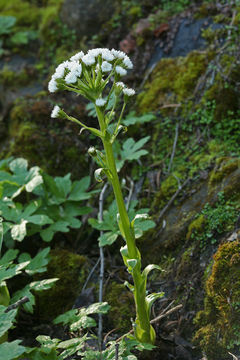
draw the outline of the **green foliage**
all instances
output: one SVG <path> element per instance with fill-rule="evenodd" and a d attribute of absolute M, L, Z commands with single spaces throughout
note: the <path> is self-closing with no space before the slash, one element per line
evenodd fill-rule
<path fill-rule="evenodd" d="M 197 220 L 200 219 L 200 223 L 204 222 L 204 227 L 197 228 L 193 226 L 193 231 L 191 234 L 191 238 L 195 240 L 199 241 L 200 248 L 204 249 L 209 243 L 214 244 L 217 242 L 217 236 L 223 232 L 231 230 L 233 227 L 238 215 L 238 211 L 236 207 L 236 203 L 230 201 L 226 201 L 223 192 L 219 192 L 218 195 L 218 200 L 213 208 L 207 203 L 204 207 L 199 216 L 197 216 Z"/>
<path fill-rule="evenodd" d="M 6 342 L 2 344 L 0 344 L 0 353 L 2 357 L 2 359 L 7 360 L 12 360 L 16 359 L 20 356 L 25 352 L 25 347 L 21 345 L 19 345 L 21 341 L 20 340 L 16 340 L 11 342 Z"/>
<path fill-rule="evenodd" d="M 9 329 L 11 328 L 16 317 L 17 313 L 17 309 L 10 310 L 9 312 L 5 312 L 6 308 L 5 306 L 1 305 L 0 306 L 0 337 Z"/>
<path fill-rule="evenodd" d="M 85 329 L 88 328 L 96 326 L 96 323 L 94 319 L 88 316 L 88 315 L 95 314 L 106 314 L 108 311 L 110 307 L 106 302 L 102 302 L 104 303 L 95 303 L 86 308 L 76 309 L 70 310 L 63 314 L 58 316 L 54 321 L 55 324 L 63 323 L 64 325 L 68 324 L 70 328 L 70 331 L 77 331 L 81 328 Z"/>
<path fill-rule="evenodd" d="M 125 118 L 122 122 L 125 126 L 136 125 L 140 124 L 139 125 L 150 122 L 156 119 L 156 116 L 152 113 L 146 113 L 142 115 L 138 116 L 136 115 L 135 111 L 131 111 Z"/>
<path fill-rule="evenodd" d="M 98 220 L 100 219 L 90 218 L 89 221 L 90 225 L 94 228 L 100 231 L 104 231 L 103 235 L 98 238 L 99 242 L 99 246 L 103 246 L 110 245 L 115 242 L 118 237 L 121 233 L 119 229 L 117 218 L 118 211 L 116 201 L 113 201 L 108 210 L 104 210 L 103 215 L 103 221 Z M 134 228 L 135 237 L 138 238 L 142 236 L 144 231 L 146 231 L 154 227 L 155 225 L 154 221 L 150 220 L 148 216 L 149 209 L 146 208 L 137 210 L 135 209 L 137 205 L 137 201 L 131 201 L 130 205 L 128 213 L 129 213 L 129 218 Z"/>
<path fill-rule="evenodd" d="M 5 237 L 5 246 L 12 246 L 13 240 L 22 241 L 25 237 L 39 232 L 43 240 L 48 242 L 51 241 L 55 233 L 59 231 L 64 232 L 68 232 L 70 228 L 78 228 L 82 225 L 78 217 L 89 212 L 91 208 L 84 206 L 79 206 L 78 202 L 89 199 L 96 191 L 87 192 L 90 182 L 90 178 L 86 177 L 79 181 L 72 182 L 69 174 L 63 177 L 52 177 L 41 171 L 39 167 L 33 167 L 29 169 L 27 160 L 19 158 L 14 160 L 10 159 L 0 164 L 2 170 L 0 170 L 1 179 L 0 184 L 0 202 L 1 206 L 0 215 L 4 218 L 3 226 L 3 230 Z M 31 198 L 28 197 L 31 192 Z M 20 203 L 17 199 L 21 199 Z"/>
<path fill-rule="evenodd" d="M 12 16 L 0 16 L 0 36 L 5 35 L 11 33 L 12 29 L 16 22 L 16 18 Z"/>
<path fill-rule="evenodd" d="M 150 135 L 143 138 L 136 142 L 135 142 L 133 138 L 129 138 L 123 142 L 122 147 L 121 149 L 119 143 L 115 143 L 115 147 L 116 165 L 118 170 L 120 170 L 123 166 L 126 161 L 130 161 L 137 160 L 142 156 L 147 154 L 148 152 L 147 150 L 143 149 L 142 148 L 145 143 L 150 139 Z"/>

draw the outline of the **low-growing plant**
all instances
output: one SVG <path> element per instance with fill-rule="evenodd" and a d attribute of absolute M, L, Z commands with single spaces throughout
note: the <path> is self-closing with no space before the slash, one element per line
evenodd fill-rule
<path fill-rule="evenodd" d="M 122 119 L 125 108 L 129 98 L 135 94 L 134 90 L 126 87 L 124 83 L 119 81 L 121 77 L 127 74 L 127 70 L 133 67 L 131 60 L 121 51 L 105 49 L 94 49 L 89 51 L 85 56 L 83 52 L 80 52 L 58 66 L 49 83 L 49 91 L 54 92 L 58 90 L 65 90 L 70 91 L 82 96 L 92 102 L 94 105 L 99 125 L 99 128 L 92 127 L 69 115 L 57 106 L 55 106 L 52 112 L 52 117 L 55 118 L 59 117 L 67 119 L 78 124 L 83 130 L 87 130 L 101 140 L 104 148 L 104 152 L 99 151 L 95 147 L 91 147 L 88 152 L 96 161 L 101 167 L 95 171 L 95 177 L 97 181 L 102 181 L 105 177 L 112 186 L 118 209 L 118 224 L 120 233 L 125 241 L 126 245 L 121 248 L 121 254 L 128 271 L 132 276 L 134 285 L 128 283 L 128 285 L 134 296 L 136 308 L 136 319 L 134 325 L 134 333 L 137 340 L 143 343 L 153 344 L 155 341 L 155 332 L 150 323 L 150 315 L 152 303 L 158 298 L 162 296 L 162 293 L 146 294 L 146 290 L 147 276 L 152 269 L 161 269 L 155 265 L 148 265 L 142 272 L 141 265 L 141 255 L 136 245 L 136 237 L 134 225 L 135 221 L 140 218 L 146 218 L 148 214 L 138 214 L 135 218 L 130 221 L 124 201 L 113 150 L 113 145 L 117 137 L 120 132 L 127 129 L 122 123 Z M 116 114 L 118 105 L 123 94 L 123 101 L 119 117 Z M 107 108 L 111 100 L 112 102 L 111 109 Z"/>
<path fill-rule="evenodd" d="M 198 241 L 199 241 L 200 248 L 204 249 L 210 242 L 213 245 L 217 243 L 217 239 L 220 234 L 227 231 L 232 230 L 233 227 L 238 215 L 238 211 L 236 208 L 236 203 L 230 201 L 226 201 L 225 197 L 223 192 L 218 192 L 218 200 L 214 206 L 211 206 L 208 202 L 204 207 L 197 219 L 201 218 L 204 219 L 204 227 L 202 227 L 201 231 L 194 230 L 190 237 Z"/>
<path fill-rule="evenodd" d="M 78 181 L 71 181 L 71 175 L 68 174 L 63 177 L 52 177 L 44 172 L 37 166 L 28 169 L 28 161 L 22 158 L 14 159 L 10 158 L 0 162 L 0 215 L 4 220 L 3 224 L 4 244 L 8 247 L 13 247 L 14 241 L 21 242 L 27 236 L 39 233 L 42 239 L 47 242 L 51 241 L 56 232 L 68 232 L 70 228 L 78 228 L 82 225 L 79 216 L 89 213 L 91 209 L 83 204 L 84 201 L 89 199 L 96 191 L 87 191 L 90 183 L 90 177 L 85 177 Z M 81 206 L 78 202 L 82 202 Z"/>

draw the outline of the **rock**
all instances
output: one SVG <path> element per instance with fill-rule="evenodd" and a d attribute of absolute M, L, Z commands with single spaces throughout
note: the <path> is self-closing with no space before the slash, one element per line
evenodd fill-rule
<path fill-rule="evenodd" d="M 132 35 L 130 33 L 126 38 L 119 43 L 119 46 L 122 51 L 128 54 L 136 48 L 136 41 Z"/>
<path fill-rule="evenodd" d="M 60 17 L 62 21 L 68 25 L 72 29 L 76 30 L 77 36 L 80 38 L 84 36 L 90 36 L 98 33 L 102 25 L 110 19 L 114 13 L 116 9 L 117 4 L 117 0 L 65 0 L 62 6 L 60 13 Z"/>

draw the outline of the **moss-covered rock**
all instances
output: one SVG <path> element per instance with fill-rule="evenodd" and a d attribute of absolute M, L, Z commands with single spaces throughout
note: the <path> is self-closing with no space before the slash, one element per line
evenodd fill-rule
<path fill-rule="evenodd" d="M 191 96 L 194 89 L 199 78 L 204 72 L 208 63 L 208 55 L 196 51 L 192 51 L 187 57 L 165 58 L 160 61 L 154 70 L 149 81 L 146 84 L 143 92 L 138 95 L 138 108 L 140 112 L 150 111 L 159 109 L 164 105 L 183 101 L 187 98 Z"/>
<path fill-rule="evenodd" d="M 88 169 L 85 146 L 79 138 L 78 133 L 78 129 L 70 123 L 63 121 L 55 121 L 50 117 L 51 111 L 51 106 L 48 100 L 41 96 L 26 100 L 20 99 L 16 101 L 10 112 L 8 119 L 8 136 L 5 140 L 9 143 L 0 149 L 2 157 L 14 156 L 26 158 L 31 164 L 39 166 L 49 173 L 55 175 L 63 175 L 68 172 L 72 172 L 73 176 L 78 178 L 86 174 Z M 86 133 L 81 136 L 87 138 Z"/>
<path fill-rule="evenodd" d="M 57 278 L 59 279 L 51 289 L 46 292 L 38 293 L 36 295 L 36 308 L 35 312 L 41 321 L 47 321 L 51 320 L 58 315 L 72 308 L 77 298 L 80 294 L 85 279 L 88 266 L 87 258 L 83 256 L 69 252 L 69 251 L 61 249 L 57 249 L 50 252 L 51 259 L 48 265 L 48 270 L 44 274 L 44 278 Z"/>
<path fill-rule="evenodd" d="M 194 340 L 206 354 L 209 360 L 224 359 L 228 358 L 227 352 L 236 346 L 240 344 L 240 307 L 239 303 L 240 291 L 240 244 L 238 240 L 233 242 L 229 242 L 219 246 L 218 250 L 214 256 L 214 262 L 211 274 L 206 282 L 206 294 L 204 310 L 198 313 L 196 320 L 199 329 L 196 333 Z"/>
<path fill-rule="evenodd" d="M 111 307 L 111 308 L 108 314 L 108 323 L 111 328 L 116 328 L 118 332 L 122 333 L 127 332 L 132 328 L 131 319 L 135 317 L 134 302 L 133 296 L 131 292 L 127 290 L 123 284 L 119 284 L 113 281 L 108 285 L 107 292 L 105 297 L 105 301 L 107 301 Z"/>

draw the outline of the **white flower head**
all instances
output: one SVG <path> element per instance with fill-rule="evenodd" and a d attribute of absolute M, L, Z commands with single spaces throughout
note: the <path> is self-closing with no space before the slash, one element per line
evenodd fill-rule
<path fill-rule="evenodd" d="M 124 95 L 129 96 L 129 97 L 135 95 L 135 90 L 131 88 L 127 88 L 123 89 L 123 91 Z"/>
<path fill-rule="evenodd" d="M 112 70 L 112 66 L 109 62 L 105 61 L 104 60 L 101 66 L 102 72 L 110 72 Z"/>
<path fill-rule="evenodd" d="M 59 65 L 58 66 L 55 71 L 55 72 L 52 77 L 54 79 L 59 79 L 63 77 L 65 72 L 65 70 L 66 68 L 64 63 L 63 63 Z"/>
<path fill-rule="evenodd" d="M 82 61 L 85 65 L 90 66 L 94 64 L 95 64 L 95 57 L 90 55 L 91 54 L 86 54 L 88 55 L 84 55 L 82 59 Z"/>
<path fill-rule="evenodd" d="M 101 50 L 103 49 L 99 48 L 94 48 L 96 49 L 92 49 L 88 51 L 87 55 L 88 55 L 95 58 L 99 56 L 101 54 Z"/>
<path fill-rule="evenodd" d="M 116 66 L 116 73 L 120 75 L 121 76 L 125 76 L 127 74 L 127 70 L 120 66 Z"/>
<path fill-rule="evenodd" d="M 81 51 L 77 53 L 70 58 L 71 61 L 79 61 L 84 55 L 83 51 Z"/>
<path fill-rule="evenodd" d="M 122 82 L 118 82 L 117 81 L 116 86 L 122 89 L 126 88 L 125 87 L 125 84 Z"/>
<path fill-rule="evenodd" d="M 61 110 L 59 106 L 57 104 L 53 109 L 51 115 L 52 118 L 58 118 L 60 110 Z"/>
<path fill-rule="evenodd" d="M 116 58 L 114 56 L 109 49 L 105 48 L 103 48 L 101 52 L 102 58 L 103 59 L 107 61 L 112 61 Z"/>
<path fill-rule="evenodd" d="M 101 98 L 100 98 L 98 99 L 97 99 L 95 103 L 97 105 L 95 106 L 103 107 L 106 103 L 107 101 Z"/>
<path fill-rule="evenodd" d="M 128 69 L 132 69 L 133 68 L 133 64 L 129 57 L 126 55 L 125 56 L 124 60 L 123 58 L 123 63 L 127 68 Z"/>
<path fill-rule="evenodd" d="M 68 68 L 69 70 L 77 76 L 80 76 L 82 71 L 82 65 L 78 63 L 80 62 L 77 61 L 73 61 L 69 63 Z"/>
<path fill-rule="evenodd" d="M 48 88 L 49 92 L 53 92 L 52 93 L 57 91 L 58 90 L 57 85 L 57 84 L 56 80 L 52 77 L 52 78 L 48 84 Z"/>
<path fill-rule="evenodd" d="M 112 49 L 111 52 L 114 57 L 118 59 L 124 59 L 126 55 L 124 52 L 118 50 Z"/>
<path fill-rule="evenodd" d="M 66 76 L 65 79 L 66 83 L 71 84 L 76 82 L 77 81 L 77 77 L 75 73 L 75 72 L 70 71 Z"/>

